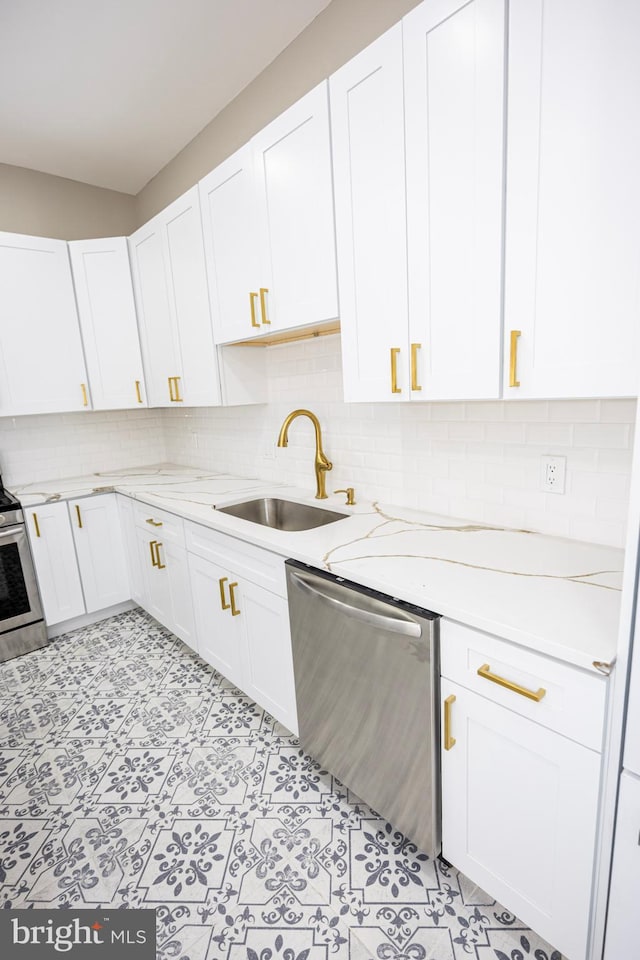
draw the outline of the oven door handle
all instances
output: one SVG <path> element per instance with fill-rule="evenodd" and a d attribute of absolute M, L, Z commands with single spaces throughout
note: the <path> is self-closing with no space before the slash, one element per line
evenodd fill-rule
<path fill-rule="evenodd" d="M 24 534 L 25 529 L 23 524 L 17 524 L 4 528 L 0 528 L 0 538 L 6 538 L 20 534 Z"/>

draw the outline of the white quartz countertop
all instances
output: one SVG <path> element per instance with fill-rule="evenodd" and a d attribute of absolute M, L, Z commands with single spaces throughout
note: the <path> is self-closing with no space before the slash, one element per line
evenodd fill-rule
<path fill-rule="evenodd" d="M 334 495 L 318 503 L 310 491 L 172 465 L 158 465 L 39 483 L 12 488 L 24 507 L 115 491 L 275 552 L 323 569 L 569 663 L 593 670 L 593 660 L 611 662 L 615 657 L 624 554 L 622 550 L 520 530 L 491 526 L 369 501 L 346 508 L 343 495 Z M 280 531 L 218 512 L 215 507 L 267 495 L 278 496 L 344 512 L 347 519 L 311 530 L 295 532 Z"/>

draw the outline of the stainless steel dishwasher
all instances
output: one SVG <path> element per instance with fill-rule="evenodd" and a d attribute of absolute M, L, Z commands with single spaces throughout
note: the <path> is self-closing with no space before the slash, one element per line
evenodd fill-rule
<path fill-rule="evenodd" d="M 432 857 L 440 853 L 439 699 L 438 615 L 292 560 L 286 560 L 287 581 L 300 738 L 303 747 L 331 773 Z"/>

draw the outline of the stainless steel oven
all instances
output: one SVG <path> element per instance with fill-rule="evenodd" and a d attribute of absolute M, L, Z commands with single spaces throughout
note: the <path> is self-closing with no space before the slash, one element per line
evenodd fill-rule
<path fill-rule="evenodd" d="M 0 487 L 0 661 L 4 661 L 43 646 L 47 643 L 46 631 L 31 554 L 22 512 L 19 502 Z"/>

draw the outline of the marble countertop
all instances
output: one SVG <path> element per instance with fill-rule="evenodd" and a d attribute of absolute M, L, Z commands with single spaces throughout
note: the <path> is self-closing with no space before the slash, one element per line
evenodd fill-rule
<path fill-rule="evenodd" d="M 332 495 L 321 505 L 344 512 L 345 519 L 313 530 L 289 532 L 275 530 L 219 512 L 216 507 L 268 494 L 318 505 L 309 491 L 261 481 L 170 465 L 157 465 L 13 487 L 24 507 L 115 491 L 286 556 L 302 561 L 564 661 L 593 670 L 593 660 L 610 662 L 615 658 L 624 555 L 622 550 L 520 530 L 491 526 L 369 501 L 346 508 L 343 495 Z"/>

